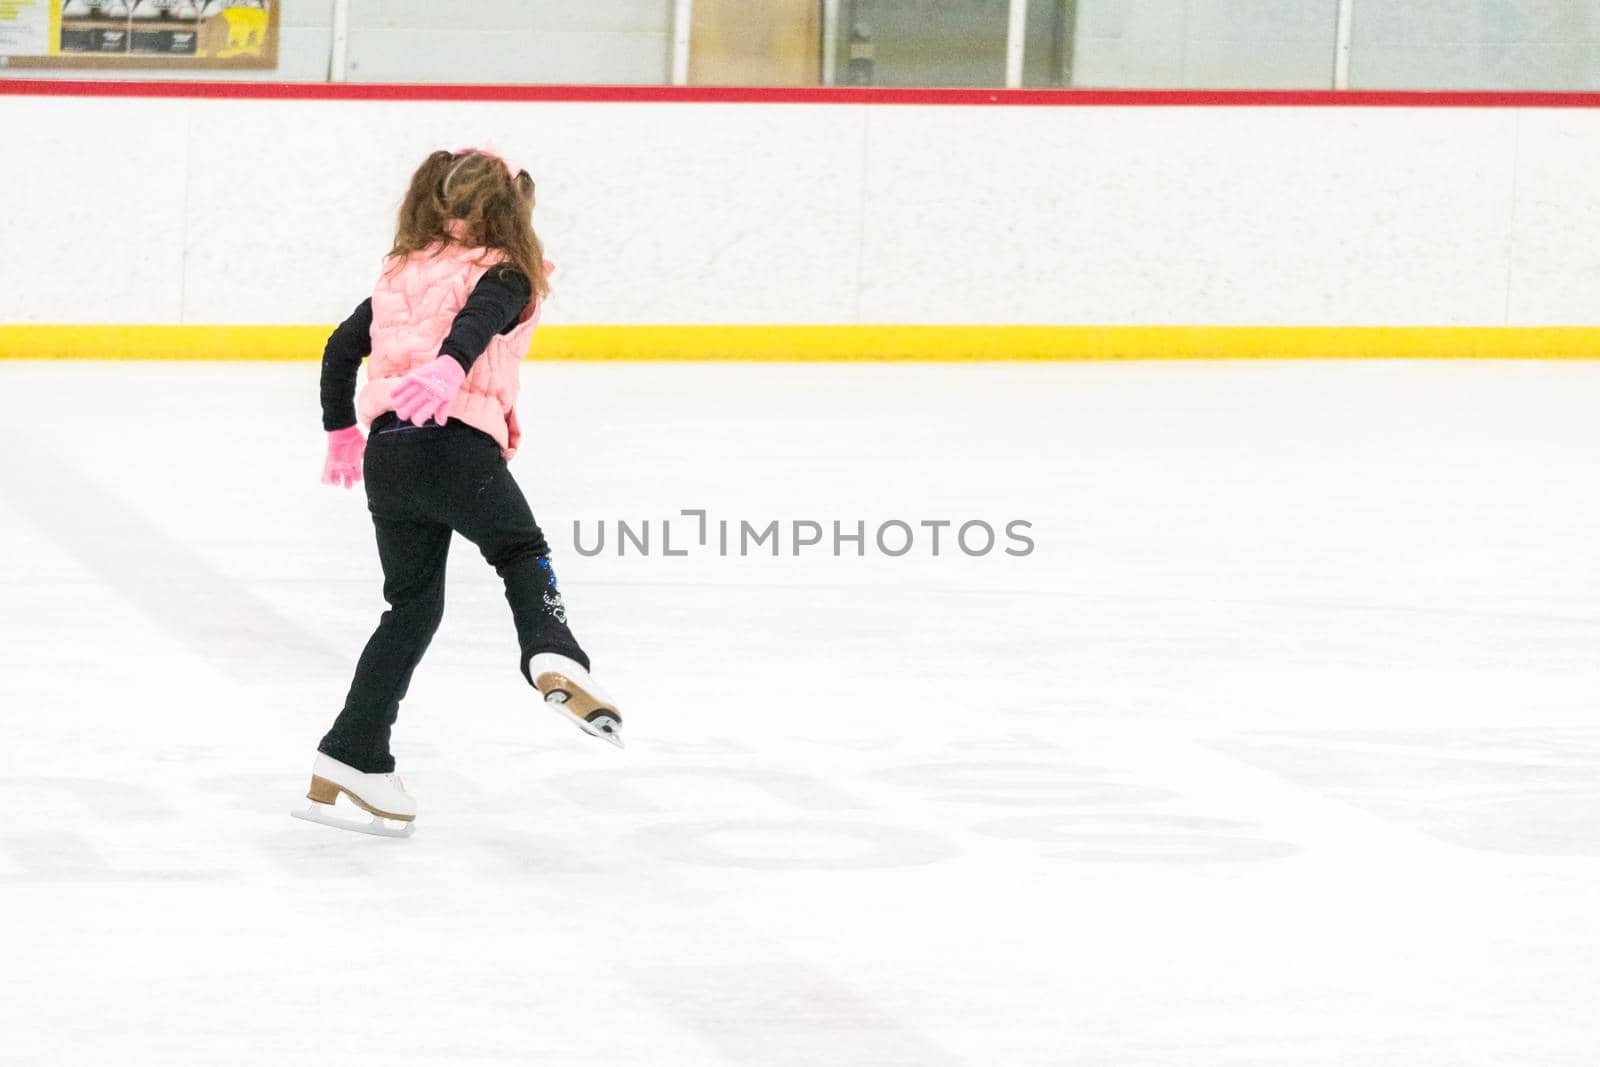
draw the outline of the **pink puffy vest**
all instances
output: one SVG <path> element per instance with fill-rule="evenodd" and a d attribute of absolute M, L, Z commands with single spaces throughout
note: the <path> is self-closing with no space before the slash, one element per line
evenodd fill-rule
<path fill-rule="evenodd" d="M 358 416 L 364 425 L 393 408 L 392 390 L 406 374 L 436 359 L 454 320 L 483 274 L 505 258 L 496 250 L 437 244 L 397 261 L 388 258 L 372 297 L 371 353 L 367 363 L 367 380 L 357 399 Z M 495 336 L 484 353 L 476 358 L 447 414 L 493 437 L 503 450 L 509 449 L 508 414 L 514 409 L 519 393 L 520 365 L 529 349 L 541 313 L 536 300 L 532 312 L 509 333 Z"/>

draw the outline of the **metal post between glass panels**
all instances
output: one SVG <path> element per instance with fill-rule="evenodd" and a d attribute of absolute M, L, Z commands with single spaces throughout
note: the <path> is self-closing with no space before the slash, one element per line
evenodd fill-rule
<path fill-rule="evenodd" d="M 689 80 L 690 43 L 693 14 L 693 0 L 674 0 L 672 24 L 673 41 L 672 45 L 671 84 L 679 86 L 687 85 Z"/>
<path fill-rule="evenodd" d="M 1006 48 L 1005 87 L 1012 89 L 1021 88 L 1023 80 L 1028 0 L 1010 0 Z"/>
<path fill-rule="evenodd" d="M 1334 90 L 1345 90 L 1349 88 L 1349 81 L 1354 0 L 1339 0 L 1336 37 L 1336 48 L 1333 85 Z"/>
<path fill-rule="evenodd" d="M 822 17 L 822 60 L 821 83 L 825 86 L 834 86 L 837 81 L 838 42 L 840 30 L 841 0 L 823 0 Z"/>
<path fill-rule="evenodd" d="M 346 82 L 348 73 L 349 11 L 349 0 L 334 0 L 332 15 L 330 58 L 328 78 L 330 82 Z"/>

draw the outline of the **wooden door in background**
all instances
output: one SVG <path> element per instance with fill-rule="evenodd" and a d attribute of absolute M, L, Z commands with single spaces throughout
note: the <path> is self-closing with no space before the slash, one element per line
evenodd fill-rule
<path fill-rule="evenodd" d="M 689 80 L 696 85 L 811 86 L 820 83 L 821 0 L 694 0 L 691 26 Z"/>

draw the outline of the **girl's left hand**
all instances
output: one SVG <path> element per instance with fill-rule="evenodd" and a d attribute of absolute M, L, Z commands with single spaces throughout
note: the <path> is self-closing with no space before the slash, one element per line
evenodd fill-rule
<path fill-rule="evenodd" d="M 507 415 L 508 435 L 508 447 L 504 451 L 504 460 L 509 463 L 518 451 L 522 436 L 516 411 L 514 407 Z"/>

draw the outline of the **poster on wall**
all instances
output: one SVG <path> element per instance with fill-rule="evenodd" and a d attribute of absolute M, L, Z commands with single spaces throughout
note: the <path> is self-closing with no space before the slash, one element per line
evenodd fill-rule
<path fill-rule="evenodd" d="M 277 62 L 279 0 L 0 0 L 0 66 L 24 68 L 53 67 L 237 69 L 274 69 Z"/>
<path fill-rule="evenodd" d="M 50 49 L 51 9 L 58 5 L 50 0 L 0 0 L 0 63 L 7 57 L 47 54 Z"/>

